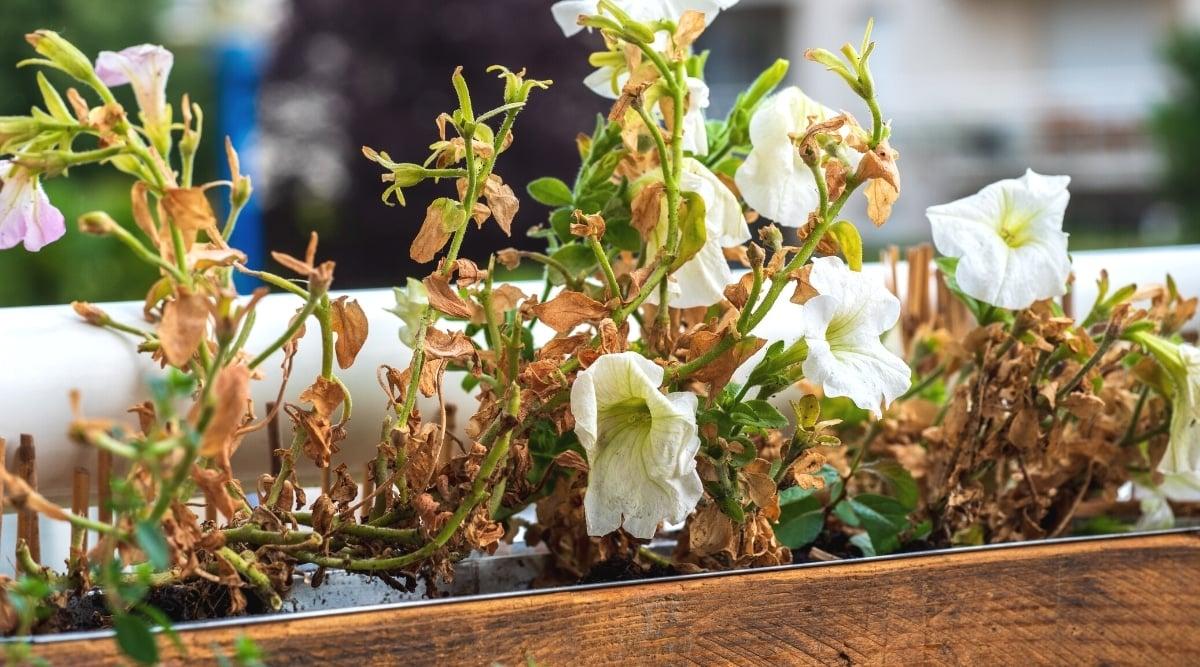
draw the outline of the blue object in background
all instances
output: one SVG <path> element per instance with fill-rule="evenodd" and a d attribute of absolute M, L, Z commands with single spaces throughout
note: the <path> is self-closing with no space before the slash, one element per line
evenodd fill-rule
<path fill-rule="evenodd" d="M 250 176 L 252 185 L 258 186 L 258 161 L 257 104 L 264 50 L 259 44 L 248 43 L 244 40 L 230 39 L 217 46 L 218 115 L 220 140 L 211 143 L 221 151 L 218 162 L 221 166 L 222 179 L 231 177 L 224 153 L 224 137 L 228 136 L 239 156 L 241 173 Z M 262 212 L 254 196 L 242 210 L 230 241 L 231 245 L 246 253 L 248 267 L 264 268 L 267 254 Z M 240 293 L 247 293 L 262 284 L 256 279 L 234 272 L 235 285 Z M 229 205 L 226 199 L 225 207 L 227 215 Z"/>

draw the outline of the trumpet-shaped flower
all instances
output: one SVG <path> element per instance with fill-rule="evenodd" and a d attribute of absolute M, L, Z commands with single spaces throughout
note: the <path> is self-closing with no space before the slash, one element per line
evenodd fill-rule
<path fill-rule="evenodd" d="M 119 52 L 101 51 L 96 61 L 95 70 L 101 81 L 110 87 L 126 84 L 131 84 L 146 125 L 151 128 L 161 129 L 168 120 L 166 102 L 166 88 L 168 76 L 173 65 L 173 54 L 162 46 L 143 44 L 126 48 Z"/>
<path fill-rule="evenodd" d="M 879 338 L 899 320 L 900 301 L 877 281 L 849 269 L 840 258 L 831 256 L 813 260 L 809 281 L 818 294 L 803 305 L 797 326 L 808 347 L 808 355 L 802 366 L 805 377 L 821 386 L 826 396 L 847 396 L 860 408 L 874 412 L 886 407 L 909 388 L 912 374 L 906 363 L 887 349 Z"/>
<path fill-rule="evenodd" d="M 396 306 L 389 311 L 399 317 L 403 323 L 399 330 L 399 336 L 402 342 L 409 347 L 416 349 L 416 336 L 419 329 L 422 316 L 429 303 L 428 292 L 423 283 L 415 278 L 409 277 L 405 288 L 393 287 L 396 302 Z"/>
<path fill-rule="evenodd" d="M 1069 198 L 1067 176 L 1044 176 L 1028 170 L 1022 178 L 1001 180 L 985 187 L 975 195 L 927 209 L 935 245 L 943 255 L 959 258 L 955 279 L 963 292 L 987 304 L 1010 309 L 1024 309 L 1036 301 L 1064 295 L 1071 265 L 1067 250 L 1068 235 L 1062 231 L 1063 217 Z"/>
<path fill-rule="evenodd" d="M 49 200 L 41 186 L 38 177 L 27 169 L 6 161 L 0 161 L 0 249 L 10 248 L 22 242 L 28 251 L 36 251 L 65 235 L 64 215 Z"/>
<path fill-rule="evenodd" d="M 587 455 L 590 467 L 584 504 L 588 534 L 601 537 L 622 527 L 639 540 L 651 538 L 662 521 L 682 522 L 693 509 L 704 491 L 694 461 L 700 445 L 696 424 L 697 396 L 691 392 L 661 393 L 658 388 L 664 378 L 662 368 L 633 351 L 600 356 L 590 367 L 580 373 L 571 390 L 571 408 L 575 421 L 575 432 Z"/>
<path fill-rule="evenodd" d="M 710 306 L 724 299 L 724 288 L 735 280 L 722 249 L 740 245 L 752 237 L 737 198 L 715 174 L 697 160 L 688 157 L 683 163 L 680 182 L 681 191 L 697 193 L 705 204 L 706 240 L 701 250 L 672 274 L 670 305 L 679 308 Z M 647 258 L 652 261 L 666 238 L 668 225 L 664 214 L 647 241 Z M 657 303 L 657 294 L 652 294 L 649 303 Z"/>
<path fill-rule="evenodd" d="M 751 118 L 749 129 L 752 150 L 736 173 L 735 181 L 747 204 L 767 218 L 781 225 L 799 227 L 807 223 L 809 214 L 817 208 L 819 201 L 817 185 L 811 170 L 803 161 L 790 136 L 803 134 L 812 123 L 826 120 L 836 115 L 834 111 L 810 98 L 795 86 L 786 88 L 764 100 Z"/>
<path fill-rule="evenodd" d="M 664 20 L 676 21 L 688 10 L 700 11 L 705 14 L 706 22 L 710 24 L 720 11 L 734 6 L 740 0 L 613 0 L 613 4 L 637 21 L 648 23 Z M 577 19 L 582 15 L 595 15 L 599 13 L 599 0 L 561 0 L 550 7 L 553 16 L 567 38 L 583 30 Z"/>

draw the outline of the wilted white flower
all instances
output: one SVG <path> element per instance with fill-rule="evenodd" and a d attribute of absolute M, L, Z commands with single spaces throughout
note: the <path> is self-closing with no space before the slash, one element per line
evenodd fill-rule
<path fill-rule="evenodd" d="M 819 205 L 819 193 L 811 169 L 803 161 L 790 135 L 804 133 L 810 125 L 836 116 L 836 112 L 806 96 L 799 88 L 793 86 L 784 89 L 764 100 L 751 118 L 749 128 L 752 150 L 737 171 L 735 181 L 747 204 L 763 216 L 781 225 L 799 227 L 807 223 L 808 217 Z"/>
<path fill-rule="evenodd" d="M 687 10 L 699 11 L 705 14 L 706 22 L 710 24 L 720 11 L 736 5 L 739 0 L 612 0 L 614 4 L 636 21 L 648 23 L 663 20 L 677 21 Z M 599 13 L 599 0 L 561 0 L 551 6 L 552 15 L 566 36 L 571 37 L 582 30 L 577 18 L 582 15 L 595 15 Z"/>
<path fill-rule="evenodd" d="M 896 325 L 900 310 L 899 300 L 878 281 L 850 270 L 840 258 L 832 256 L 813 259 L 809 282 L 818 294 L 803 304 L 796 326 L 808 348 L 808 354 L 802 366 L 805 378 L 821 386 L 826 396 L 847 396 L 860 408 L 878 413 L 908 389 L 911 383 L 911 372 L 907 364 L 884 346 L 879 337 Z"/>
<path fill-rule="evenodd" d="M 124 49 L 118 52 L 102 51 L 97 58 L 94 70 L 103 83 L 111 87 L 126 84 L 131 85 L 147 126 L 160 129 L 168 120 L 166 102 L 166 88 L 168 76 L 173 65 L 173 54 L 162 46 L 143 44 Z"/>
<path fill-rule="evenodd" d="M 48 199 L 36 174 L 7 160 L 0 160 L 0 249 L 11 248 L 21 242 L 28 251 L 37 251 L 65 235 L 64 216 Z"/>
<path fill-rule="evenodd" d="M 1036 301 L 1064 295 L 1071 265 L 1067 250 L 1068 235 L 1062 231 L 1063 218 L 1069 199 L 1069 176 L 1044 176 L 1028 170 L 1022 178 L 1001 180 L 985 187 L 975 195 L 927 209 L 935 245 L 943 255 L 959 258 L 955 278 L 963 292 L 985 303 L 1006 309 L 1024 309 Z"/>
<path fill-rule="evenodd" d="M 700 445 L 696 424 L 697 396 L 691 392 L 661 393 L 658 388 L 663 379 L 663 369 L 635 352 L 602 355 L 578 376 L 571 389 L 571 408 L 575 421 L 575 432 L 587 455 L 590 468 L 584 503 L 588 535 L 603 536 L 622 527 L 639 540 L 651 538 L 662 521 L 682 522 L 693 509 L 704 491 L 694 461 Z"/>
<path fill-rule="evenodd" d="M 404 344 L 411 348 L 416 348 L 416 336 L 419 330 L 422 316 L 429 303 L 428 293 L 422 281 L 409 277 L 405 288 L 395 287 L 393 289 L 397 306 L 389 311 L 399 317 L 403 323 L 399 330 L 399 337 Z"/>
<path fill-rule="evenodd" d="M 722 249 L 741 245 L 752 237 L 737 198 L 717 176 L 700 162 L 691 158 L 685 158 L 681 172 L 680 189 L 684 192 L 695 192 L 705 203 L 706 241 L 700 251 L 672 274 L 670 306 L 680 308 L 710 306 L 724 299 L 724 288 L 735 280 Z M 665 214 L 647 241 L 647 260 L 653 260 L 666 237 L 667 227 Z M 648 302 L 657 303 L 657 293 L 653 293 Z"/>

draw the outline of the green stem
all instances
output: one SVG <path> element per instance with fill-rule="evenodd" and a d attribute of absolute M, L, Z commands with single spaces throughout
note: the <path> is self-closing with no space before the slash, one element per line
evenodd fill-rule
<path fill-rule="evenodd" d="M 300 531 L 276 532 L 262 529 L 256 526 L 248 524 L 234 528 L 227 528 L 222 531 L 227 543 L 244 543 L 258 546 L 271 545 L 297 545 L 304 544 L 315 539 L 315 546 L 319 546 L 322 541 L 321 537 L 318 533 Z"/>
<path fill-rule="evenodd" d="M 320 298 L 313 298 L 311 294 L 301 311 L 292 321 L 284 333 L 250 362 L 249 367 L 252 371 L 264 362 L 272 355 L 290 341 L 304 325 L 305 321 L 316 309 L 320 302 Z"/>
<path fill-rule="evenodd" d="M 615 274 L 608 257 L 602 246 L 597 238 L 589 236 L 587 240 L 603 272 L 611 297 L 620 299 L 622 295 Z"/>
<path fill-rule="evenodd" d="M 268 576 L 252 564 L 243 559 L 241 555 L 226 546 L 221 548 L 218 553 L 225 560 L 236 570 L 251 583 L 262 600 L 274 611 L 278 611 L 282 606 L 282 601 L 280 597 L 275 591 Z"/>

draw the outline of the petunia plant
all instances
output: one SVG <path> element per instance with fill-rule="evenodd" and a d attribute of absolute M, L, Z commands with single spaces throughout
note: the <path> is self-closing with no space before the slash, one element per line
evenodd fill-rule
<path fill-rule="evenodd" d="M 419 576 L 436 588 L 472 553 L 491 554 L 518 535 L 551 553 L 547 577 L 585 578 L 600 563 L 688 572 L 1060 535 L 1072 530 L 1113 529 L 1114 518 L 1082 509 L 1130 495 L 1142 502 L 1141 527 L 1169 523 L 1178 504 L 1200 501 L 1200 354 L 1183 333 L 1197 306 L 1173 285 L 1111 290 L 1104 276 L 1096 304 L 1078 320 L 1070 313 L 1071 266 L 1063 224 L 1069 178 L 1028 173 L 927 211 L 934 244 L 909 251 L 907 290 L 900 287 L 894 251 L 886 254 L 887 283 L 864 271 L 863 236 L 845 207 L 856 195 L 866 201 L 867 230 L 887 223 L 902 186 L 870 64 L 876 52 L 869 23 L 861 43 L 806 51 L 806 59 L 840 78 L 860 100 L 865 124 L 784 84 L 790 64 L 777 60 L 739 94 L 725 118 L 711 118 L 699 36 L 737 0 L 562 0 L 550 8 L 565 35 L 596 42 L 586 85 L 612 104 L 576 142 L 581 165 L 571 180 L 548 176 L 528 184 L 529 197 L 552 208 L 548 219 L 531 224 L 503 175 L 506 152 L 527 131 L 518 118 L 551 82 L 493 65 L 504 92 L 485 104 L 460 68 L 449 75 L 452 108 L 429 120 L 430 152 L 411 161 L 365 146 L 362 154 L 381 169 L 383 204 L 408 206 L 408 189 L 427 181 L 444 188 L 413 227 L 408 253 L 426 275 L 395 277 L 396 355 L 405 364 L 374 369 L 388 407 L 383 424 L 351 424 L 355 399 L 339 375 L 352 372 L 368 333 L 368 316 L 354 300 L 330 292 L 335 264 L 318 259 L 315 234 L 301 256 L 272 253 L 285 275 L 251 265 L 228 241 L 253 188 L 228 141 L 229 181 L 193 182 L 204 114 L 186 98 L 168 103 L 169 51 L 147 44 L 88 58 L 53 31 L 28 36 L 39 57 L 22 63 L 62 71 L 71 83 L 64 93 L 39 72 L 44 108 L 0 120 L 0 246 L 38 250 L 67 232 L 40 184 L 81 166 L 106 165 L 130 176 L 133 221 L 118 221 L 98 210 L 79 219 L 79 230 L 120 243 L 159 271 L 145 298 L 145 322 L 118 321 L 96 305 L 73 304 L 85 322 L 122 333 L 167 370 L 129 425 L 77 416 L 71 437 L 125 464 L 109 482 L 114 521 L 97 521 L 55 506 L 16 474 L 0 473 L 10 503 L 71 524 L 74 549 L 65 575 L 43 568 L 23 543 L 0 612 L 9 632 L 39 632 L 53 612 L 99 590 L 122 649 L 144 663 L 160 656 L 150 627 L 173 621 L 149 602 L 151 591 L 170 585 L 210 587 L 228 596 L 227 613 L 279 609 L 296 567 L 364 573 L 405 588 Z M 281 415 L 292 425 L 275 472 L 233 471 L 231 457 L 245 436 Z M 492 224 L 541 240 L 543 250 L 508 248 L 470 257 L 467 234 Z M 289 402 L 292 361 L 306 327 L 319 331 L 321 369 Z M 283 381 L 270 412 L 257 414 L 249 389 L 267 363 L 281 365 Z M 259 322 L 257 305 L 271 288 L 297 304 L 287 321 Z M 340 459 L 346 446 L 374 447 L 366 475 L 356 479 Z M 500 276 L 524 263 L 541 270 L 541 285 L 503 283 Z M 245 297 L 234 290 L 233 272 L 257 278 L 264 286 Z M 475 403 L 449 405 L 446 383 L 459 383 Z M 131 85 L 138 113 L 120 106 L 112 87 Z M 263 349 L 246 349 L 256 325 L 276 334 Z M 314 491 L 296 472 L 320 468 L 328 481 Z M 217 217 L 209 200 L 221 192 L 228 212 Z M 195 497 L 207 507 L 203 522 L 189 508 Z M 85 550 L 89 530 L 102 539 Z"/>

